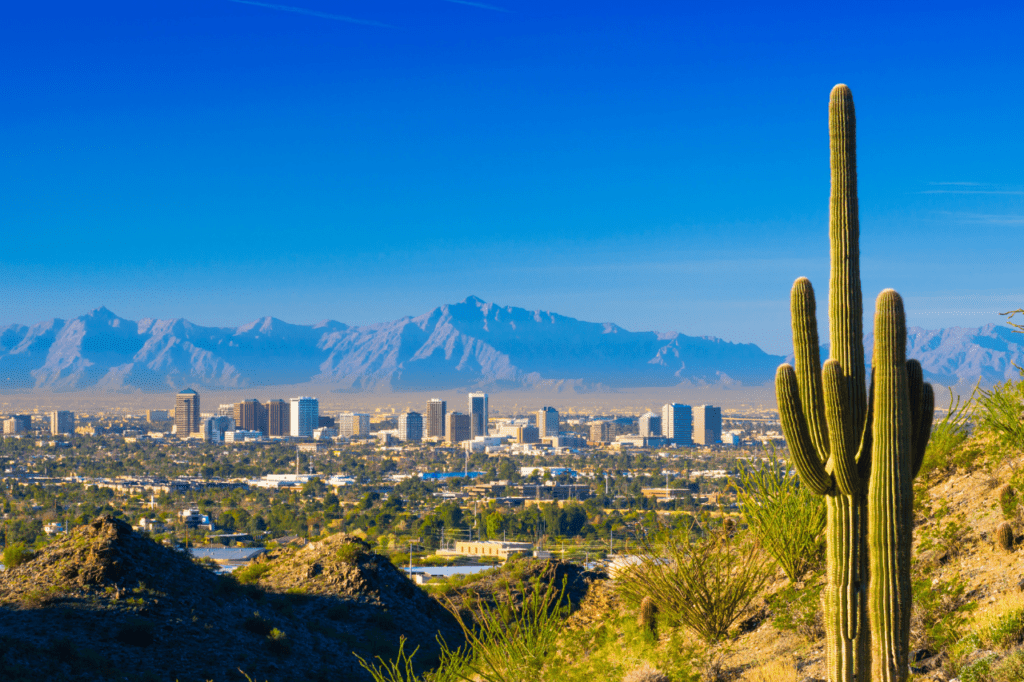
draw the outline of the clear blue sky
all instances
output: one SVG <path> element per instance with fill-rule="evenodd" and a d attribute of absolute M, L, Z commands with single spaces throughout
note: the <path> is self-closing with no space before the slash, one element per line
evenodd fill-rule
<path fill-rule="evenodd" d="M 355 324 L 412 316 L 471 294 L 505 305 L 545 309 L 593 321 L 754 342 L 775 353 L 789 348 L 788 290 L 795 277 L 810 275 L 823 298 L 827 289 L 828 93 L 837 81 L 852 86 L 858 111 L 864 299 L 891 285 L 907 297 L 910 323 L 932 328 L 999 321 L 997 311 L 1024 306 L 1020 258 L 1024 217 L 1024 61 L 1020 53 L 1021 4 L 915 3 L 749 3 L 396 0 L 183 0 L 71 3 L 7 3 L 0 12 L 0 224 L 3 228 L 1 324 L 73 316 L 104 304 L 124 317 L 185 317 L 203 324 L 240 324 L 268 314 L 296 323 L 331 318 Z"/>

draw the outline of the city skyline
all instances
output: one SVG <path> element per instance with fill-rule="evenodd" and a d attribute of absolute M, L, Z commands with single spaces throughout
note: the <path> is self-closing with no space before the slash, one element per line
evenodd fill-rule
<path fill-rule="evenodd" d="M 906 297 L 909 323 L 931 329 L 1002 321 L 997 312 L 1021 307 L 1024 296 L 1006 234 L 1024 225 L 1024 180 L 1013 116 L 1024 94 L 1003 85 L 1021 79 L 1012 30 L 1021 9 L 889 8 L 882 23 L 873 10 L 770 8 L 752 3 L 692 9 L 681 5 L 602 7 L 517 2 L 504 13 L 459 3 L 353 3 L 351 13 L 373 17 L 360 24 L 317 15 L 312 0 L 306 14 L 234 2 L 43 7 L 30 4 L 11 8 L 0 53 L 14 68 L 7 82 L 13 105 L 0 112 L 8 199 L 0 208 L 0 221 L 18 236 L 20 248 L 4 255 L 11 290 L 0 306 L 0 324 L 72 316 L 105 305 L 129 317 L 187 318 L 198 324 L 243 324 L 267 314 L 298 323 L 330 318 L 363 325 L 401 317 L 468 296 L 646 330 L 715 336 L 782 354 L 789 345 L 787 290 L 796 276 L 807 275 L 823 292 L 828 150 L 822 109 L 832 84 L 846 81 L 856 93 L 860 124 L 862 255 L 866 298 L 891 285 Z M 275 243 L 274 250 L 168 248 L 180 233 L 220 235 L 223 243 Z M 247 295 L 250 281 L 276 281 L 260 298 Z M 844 41 L 823 40 L 837 23 L 845 27 Z M 281 241 L 291 231 L 308 238 Z"/>

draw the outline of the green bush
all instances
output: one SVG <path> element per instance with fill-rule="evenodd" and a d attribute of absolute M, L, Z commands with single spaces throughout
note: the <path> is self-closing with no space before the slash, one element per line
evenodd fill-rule
<path fill-rule="evenodd" d="M 969 418 L 973 401 L 973 394 L 963 401 L 959 395 L 954 398 L 953 390 L 949 388 L 950 398 L 949 408 L 944 418 L 933 427 L 920 472 L 921 477 L 926 479 L 956 468 L 969 468 L 972 464 L 972 453 L 962 451 L 960 447 L 967 439 L 970 431 Z"/>
<path fill-rule="evenodd" d="M 283 655 L 291 652 L 291 643 L 286 634 L 286 633 L 274 627 L 267 635 L 266 640 L 268 649 L 275 654 Z"/>
<path fill-rule="evenodd" d="M 794 631 L 812 641 L 819 639 L 824 636 L 824 624 L 821 603 L 821 595 L 824 585 L 819 579 L 801 586 L 791 583 L 768 599 L 773 614 L 772 622 L 780 630 Z"/>
<path fill-rule="evenodd" d="M 269 636 L 273 628 L 272 624 L 258 613 L 260 612 L 254 612 L 253 615 L 248 617 L 243 623 L 243 628 L 252 633 L 264 637 Z"/>
<path fill-rule="evenodd" d="M 365 553 L 364 547 L 359 542 L 344 542 L 338 550 L 337 555 L 338 559 L 344 563 L 355 564 Z"/>
<path fill-rule="evenodd" d="M 34 553 L 21 542 L 16 542 L 7 545 L 3 552 L 3 563 L 6 568 L 13 568 L 19 566 L 28 562 L 34 557 Z"/>
<path fill-rule="evenodd" d="M 744 469 L 740 472 L 737 487 L 739 502 L 748 525 L 761 544 L 779 564 L 792 582 L 797 582 L 807 573 L 821 564 L 824 552 L 823 531 L 826 519 L 824 499 L 801 486 L 798 477 L 789 474 L 778 460 L 759 468 Z"/>
<path fill-rule="evenodd" d="M 257 583 L 262 576 L 271 570 L 269 563 L 264 562 L 262 563 L 252 563 L 247 566 L 235 570 L 232 574 L 235 579 L 241 584 L 248 585 Z"/>
<path fill-rule="evenodd" d="M 616 579 L 617 588 L 626 600 L 635 606 L 648 594 L 655 600 L 668 623 L 685 625 L 695 632 L 708 644 L 717 643 L 727 635 L 729 629 L 747 607 L 761 592 L 773 572 L 770 558 L 764 555 L 750 533 L 738 533 L 731 538 L 721 527 L 713 529 L 705 516 L 702 531 L 696 527 L 664 531 L 644 548 L 642 562 L 625 570 Z"/>
<path fill-rule="evenodd" d="M 1024 381 L 1013 382 L 1009 380 L 1002 384 L 995 384 L 991 390 L 977 388 L 977 418 L 979 426 L 998 435 L 1004 443 L 1016 448 L 1024 448 L 1024 422 L 1021 417 L 1024 410 Z"/>
<path fill-rule="evenodd" d="M 1002 649 L 1009 649 L 1024 641 L 1024 609 L 1015 609 L 1004 614 L 982 634 L 984 641 L 992 646 Z"/>

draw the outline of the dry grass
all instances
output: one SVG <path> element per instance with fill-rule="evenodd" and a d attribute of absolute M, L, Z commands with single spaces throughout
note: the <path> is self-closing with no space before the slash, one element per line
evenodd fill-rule
<path fill-rule="evenodd" d="M 750 669 L 744 672 L 740 679 L 743 682 L 797 682 L 799 679 L 799 672 L 795 666 L 791 661 L 783 661 L 775 660 Z"/>

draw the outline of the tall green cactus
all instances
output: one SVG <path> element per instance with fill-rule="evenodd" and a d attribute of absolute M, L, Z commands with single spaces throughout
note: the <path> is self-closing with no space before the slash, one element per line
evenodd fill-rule
<path fill-rule="evenodd" d="M 896 679 L 877 674 L 881 668 L 906 671 L 909 630 L 909 539 L 912 526 L 910 481 L 917 472 L 930 429 L 932 409 L 931 387 L 923 384 L 920 364 L 905 361 L 906 330 L 901 311 L 884 291 L 888 319 L 897 317 L 883 349 L 887 368 L 878 368 L 879 350 L 875 352 L 876 370 L 881 372 L 878 392 L 869 396 L 864 362 L 856 165 L 855 114 L 850 88 L 841 84 L 832 89 L 829 110 L 832 186 L 830 201 L 831 274 L 829 295 L 830 359 L 821 367 L 813 287 L 806 278 L 797 279 L 791 292 L 795 366 L 781 365 L 776 375 L 776 388 L 781 420 L 794 462 L 807 488 L 826 497 L 827 584 L 824 599 L 829 681 L 866 682 L 870 679 Z M 885 575 L 885 580 L 871 581 L 871 623 L 881 623 L 880 628 L 868 628 L 869 536 L 871 543 L 871 575 Z M 872 646 L 871 630 L 883 633 Z M 883 425 L 871 414 L 881 408 Z"/>

